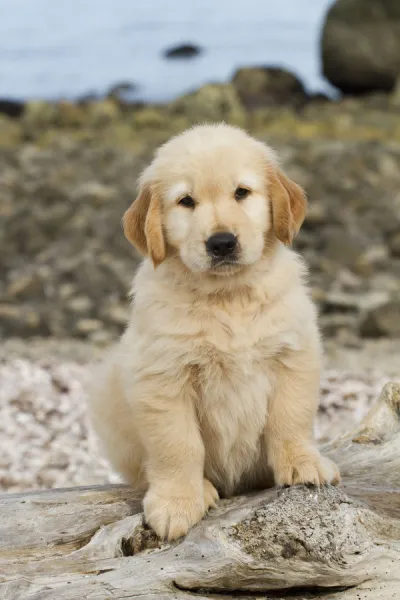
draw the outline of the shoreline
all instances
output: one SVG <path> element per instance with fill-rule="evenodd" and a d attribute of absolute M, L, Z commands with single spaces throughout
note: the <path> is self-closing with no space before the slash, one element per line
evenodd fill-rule
<path fill-rule="evenodd" d="M 242 127 L 257 135 L 288 139 L 292 138 L 309 139 L 316 137 L 346 141 L 383 141 L 396 142 L 400 140 L 400 91 L 379 91 L 363 95 L 328 95 L 324 93 L 309 93 L 299 78 L 288 70 L 271 67 L 248 67 L 237 70 L 228 83 L 208 83 L 167 103 L 129 102 L 124 97 L 124 84 L 114 86 L 104 97 L 86 96 L 73 101 L 67 100 L 52 101 L 40 100 L 17 101 L 0 97 L 0 148 L 27 142 L 47 145 L 59 135 L 66 134 L 72 139 L 92 140 L 99 144 L 135 145 L 135 136 L 147 136 L 149 146 L 154 146 L 174 134 L 198 122 L 222 120 Z"/>
<path fill-rule="evenodd" d="M 21 116 L 25 107 L 32 103 L 41 102 L 51 105 L 56 105 L 66 103 L 77 105 L 100 102 L 110 99 L 115 100 L 127 108 L 143 107 L 147 106 L 164 107 L 182 97 L 194 93 L 201 88 L 210 85 L 226 85 L 231 83 L 237 72 L 242 70 L 242 66 L 234 69 L 231 76 L 217 80 L 210 79 L 197 86 L 193 86 L 164 100 L 160 99 L 141 96 L 141 87 L 135 82 L 126 80 L 116 81 L 105 87 L 103 91 L 93 91 L 89 89 L 85 92 L 76 95 L 72 94 L 62 94 L 46 97 L 38 95 L 24 97 L 6 93 L 0 94 L 0 114 L 11 116 Z M 337 102 L 345 96 L 337 89 L 321 74 L 322 86 L 312 88 L 307 85 L 300 76 L 290 69 L 280 66 L 266 65 L 243 67 L 247 69 L 278 69 L 282 72 L 290 74 L 298 80 L 304 88 L 305 94 L 310 100 L 314 98 L 323 98 L 328 101 Z"/>
<path fill-rule="evenodd" d="M 276 72 L 284 77 L 290 78 L 291 82 L 296 82 L 298 89 L 302 91 L 302 101 L 306 104 L 318 100 L 337 102 L 343 97 L 340 91 L 334 88 L 327 80 L 323 79 L 323 84 L 320 88 L 311 90 L 302 79 L 291 70 L 283 67 L 277 67 L 273 65 L 265 66 L 252 66 L 235 69 L 230 77 L 219 80 L 209 80 L 198 86 L 192 86 L 185 91 L 165 100 L 149 99 L 145 97 L 140 97 L 140 86 L 130 81 L 117 81 L 106 87 L 103 92 L 96 92 L 89 90 L 85 93 L 74 96 L 66 94 L 52 97 L 18 97 L 11 94 L 1 94 L 0 99 L 0 114 L 18 118 L 22 116 L 26 107 L 32 104 L 41 103 L 56 107 L 60 105 L 70 104 L 77 106 L 85 106 L 102 102 L 109 100 L 114 101 L 122 108 L 126 110 L 133 110 L 138 108 L 153 107 L 162 109 L 184 97 L 195 94 L 198 90 L 210 86 L 226 86 L 234 82 L 237 75 L 243 72 L 250 72 L 263 71 L 271 73 Z M 285 103 L 291 104 L 290 96 L 293 91 L 289 86 L 287 90 L 288 96 Z"/>

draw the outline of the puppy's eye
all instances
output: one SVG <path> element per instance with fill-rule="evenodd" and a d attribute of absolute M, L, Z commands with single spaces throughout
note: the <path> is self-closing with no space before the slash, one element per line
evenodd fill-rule
<path fill-rule="evenodd" d="M 235 199 L 238 201 L 242 200 L 247 197 L 250 193 L 250 190 L 247 189 L 242 187 L 238 187 L 235 192 Z"/>
<path fill-rule="evenodd" d="M 195 203 L 192 197 L 188 195 L 179 200 L 178 204 L 188 208 L 193 208 L 195 207 Z"/>

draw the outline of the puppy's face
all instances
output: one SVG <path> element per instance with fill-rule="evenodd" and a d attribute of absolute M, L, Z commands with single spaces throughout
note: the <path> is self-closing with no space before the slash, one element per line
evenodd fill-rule
<path fill-rule="evenodd" d="M 258 260 L 263 252 L 265 235 L 270 227 L 270 213 L 265 193 L 265 166 L 255 153 L 252 142 L 245 149 L 238 139 L 231 140 L 213 130 L 201 140 L 194 130 L 177 144 L 164 147 L 157 158 L 166 162 L 160 167 L 160 163 L 154 168 L 161 176 L 161 184 L 158 190 L 162 198 L 165 234 L 168 245 L 178 253 L 187 267 L 193 271 L 207 271 L 224 274 L 237 270 Z"/>
<path fill-rule="evenodd" d="M 274 236 L 289 244 L 298 230 L 304 217 L 306 202 L 302 190 L 279 170 L 271 150 L 242 131 L 225 125 L 196 127 L 171 140 L 159 149 L 152 164 L 146 169 L 142 177 L 139 196 L 125 214 L 124 221 L 125 235 L 144 253 L 149 255 L 156 266 L 168 255 L 177 255 L 192 272 L 208 272 L 213 275 L 234 273 L 258 261 L 262 256 L 267 240 Z"/>

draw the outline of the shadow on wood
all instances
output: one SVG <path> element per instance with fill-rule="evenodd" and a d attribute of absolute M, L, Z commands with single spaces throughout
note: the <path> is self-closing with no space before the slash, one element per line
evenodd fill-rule
<path fill-rule="evenodd" d="M 161 544 L 152 532 L 144 526 L 141 511 L 141 498 L 127 486 L 108 486 L 5 495 L 0 497 L 0 598 L 10 600 L 74 600 L 82 598 L 93 600 L 141 599 L 274 598 L 357 600 L 388 600 L 400 597 L 400 385 L 387 383 L 377 403 L 357 428 L 323 447 L 323 451 L 340 464 L 343 476 L 343 486 L 318 489 L 304 486 L 279 490 L 272 489 L 256 494 L 223 501 L 182 540 L 171 544 Z"/>

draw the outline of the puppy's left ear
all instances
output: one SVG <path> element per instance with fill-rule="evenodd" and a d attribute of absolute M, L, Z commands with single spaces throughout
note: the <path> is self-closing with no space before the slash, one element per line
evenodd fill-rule
<path fill-rule="evenodd" d="M 269 173 L 269 190 L 272 207 L 273 226 L 275 234 L 280 241 L 287 245 L 291 245 L 299 230 L 304 220 L 307 209 L 307 200 L 304 190 L 297 184 L 290 180 L 277 166 Z"/>
<path fill-rule="evenodd" d="M 127 239 L 143 254 L 150 257 L 156 268 L 166 257 L 166 248 L 162 224 L 161 202 L 159 196 L 152 189 L 151 184 L 147 182 L 143 182 L 140 188 L 138 196 L 124 215 L 123 220 L 124 233 Z"/>

